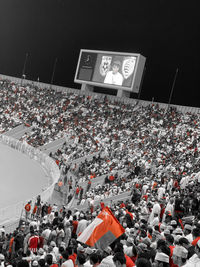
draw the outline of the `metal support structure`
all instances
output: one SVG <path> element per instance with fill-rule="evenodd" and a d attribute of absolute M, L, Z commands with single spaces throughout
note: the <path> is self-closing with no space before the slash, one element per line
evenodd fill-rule
<path fill-rule="evenodd" d="M 173 82 L 170 94 L 168 104 L 168 109 L 169 109 L 172 97 L 175 85 L 178 73 L 179 69 L 177 67 L 176 71 L 173 81 Z"/>

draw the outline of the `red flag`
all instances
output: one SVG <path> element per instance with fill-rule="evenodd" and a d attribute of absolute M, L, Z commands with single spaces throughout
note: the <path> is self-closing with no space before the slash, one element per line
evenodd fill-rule
<path fill-rule="evenodd" d="M 108 207 L 105 207 L 99 214 L 92 223 L 88 225 L 88 226 L 81 234 L 77 239 L 77 241 L 84 243 L 89 246 L 104 250 L 107 246 L 108 246 L 116 239 L 124 233 L 125 231 L 121 224 L 119 222 L 115 217 Z"/>

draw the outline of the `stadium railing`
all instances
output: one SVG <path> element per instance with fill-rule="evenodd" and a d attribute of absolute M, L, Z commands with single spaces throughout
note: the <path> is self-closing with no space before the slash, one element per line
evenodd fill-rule
<path fill-rule="evenodd" d="M 43 202 L 50 201 L 56 182 L 59 180 L 60 176 L 60 171 L 57 165 L 54 160 L 49 157 L 49 156 L 42 152 L 38 149 L 36 149 L 24 142 L 22 142 L 11 137 L 4 135 L 0 135 L 0 142 L 9 146 L 28 156 L 33 160 L 37 161 L 41 166 L 45 172 L 45 173 L 48 178 L 48 187 L 42 192 L 40 194 Z M 10 206 L 6 207 L 0 209 L 0 224 L 5 226 L 6 232 L 7 230 L 7 225 L 10 230 L 12 225 L 16 225 L 16 220 L 17 222 L 20 218 L 24 209 L 24 205 L 28 201 L 32 200 L 33 204 L 36 199 L 37 195 L 27 200 L 21 201 L 17 203 Z"/>
<path fill-rule="evenodd" d="M 122 201 L 126 201 L 126 199 L 129 199 L 131 195 L 131 191 L 125 191 L 127 192 L 122 192 L 122 193 L 117 195 L 113 195 L 113 196 L 102 199 L 102 200 L 104 203 L 104 204 L 109 206 L 110 205 L 113 203 L 114 203 L 118 202 L 122 200 Z M 89 204 L 87 200 L 86 201 L 83 205 L 73 205 L 72 209 L 76 209 L 75 208 L 79 210 L 84 211 L 88 210 L 89 206 Z M 94 203 L 94 207 L 96 207 L 100 205 L 101 200 L 95 200 Z"/>
<path fill-rule="evenodd" d="M 93 188 L 98 184 L 103 185 L 104 182 L 106 177 L 108 177 L 112 174 L 108 173 L 107 174 L 101 175 L 91 179 L 92 185 L 91 183 L 91 188 Z M 125 177 L 128 173 L 126 168 L 118 170 L 114 170 L 112 173 L 114 176 L 116 173 L 121 176 L 121 175 L 125 175 Z M 86 187 L 87 184 L 86 181 L 82 181 L 84 182 L 79 182 L 79 186 Z"/>

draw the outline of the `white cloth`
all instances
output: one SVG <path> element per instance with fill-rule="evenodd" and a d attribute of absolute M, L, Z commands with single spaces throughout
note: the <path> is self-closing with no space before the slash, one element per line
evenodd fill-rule
<path fill-rule="evenodd" d="M 194 254 L 187 262 L 185 266 L 184 264 L 184 267 L 199 267 L 200 265 L 200 258 L 196 255 L 198 254 Z"/>
<path fill-rule="evenodd" d="M 108 71 L 104 80 L 104 83 L 116 85 L 122 85 L 123 81 L 123 77 L 122 74 L 118 73 L 120 72 L 114 73 L 112 72 L 114 71 L 109 71 L 109 73 Z"/>
<path fill-rule="evenodd" d="M 67 260 L 60 266 L 63 267 L 74 267 L 73 261 L 70 259 L 68 260 Z"/>

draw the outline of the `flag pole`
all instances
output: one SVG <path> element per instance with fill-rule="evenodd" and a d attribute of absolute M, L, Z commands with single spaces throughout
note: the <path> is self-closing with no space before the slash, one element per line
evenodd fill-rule
<path fill-rule="evenodd" d="M 177 68 L 175 73 L 172 86 L 169 98 L 168 105 L 168 109 L 169 109 L 171 101 L 171 100 L 173 93 L 176 81 L 179 69 Z"/>
<path fill-rule="evenodd" d="M 50 88 L 51 89 L 53 83 L 55 72 L 57 62 L 57 58 L 56 56 L 54 63 L 52 75 L 51 77 Z"/>
<path fill-rule="evenodd" d="M 25 73 L 26 65 L 28 57 L 28 53 L 26 53 L 24 64 L 22 72 L 21 82 L 21 86 L 23 82 L 23 78 L 24 80 L 26 76 Z"/>

